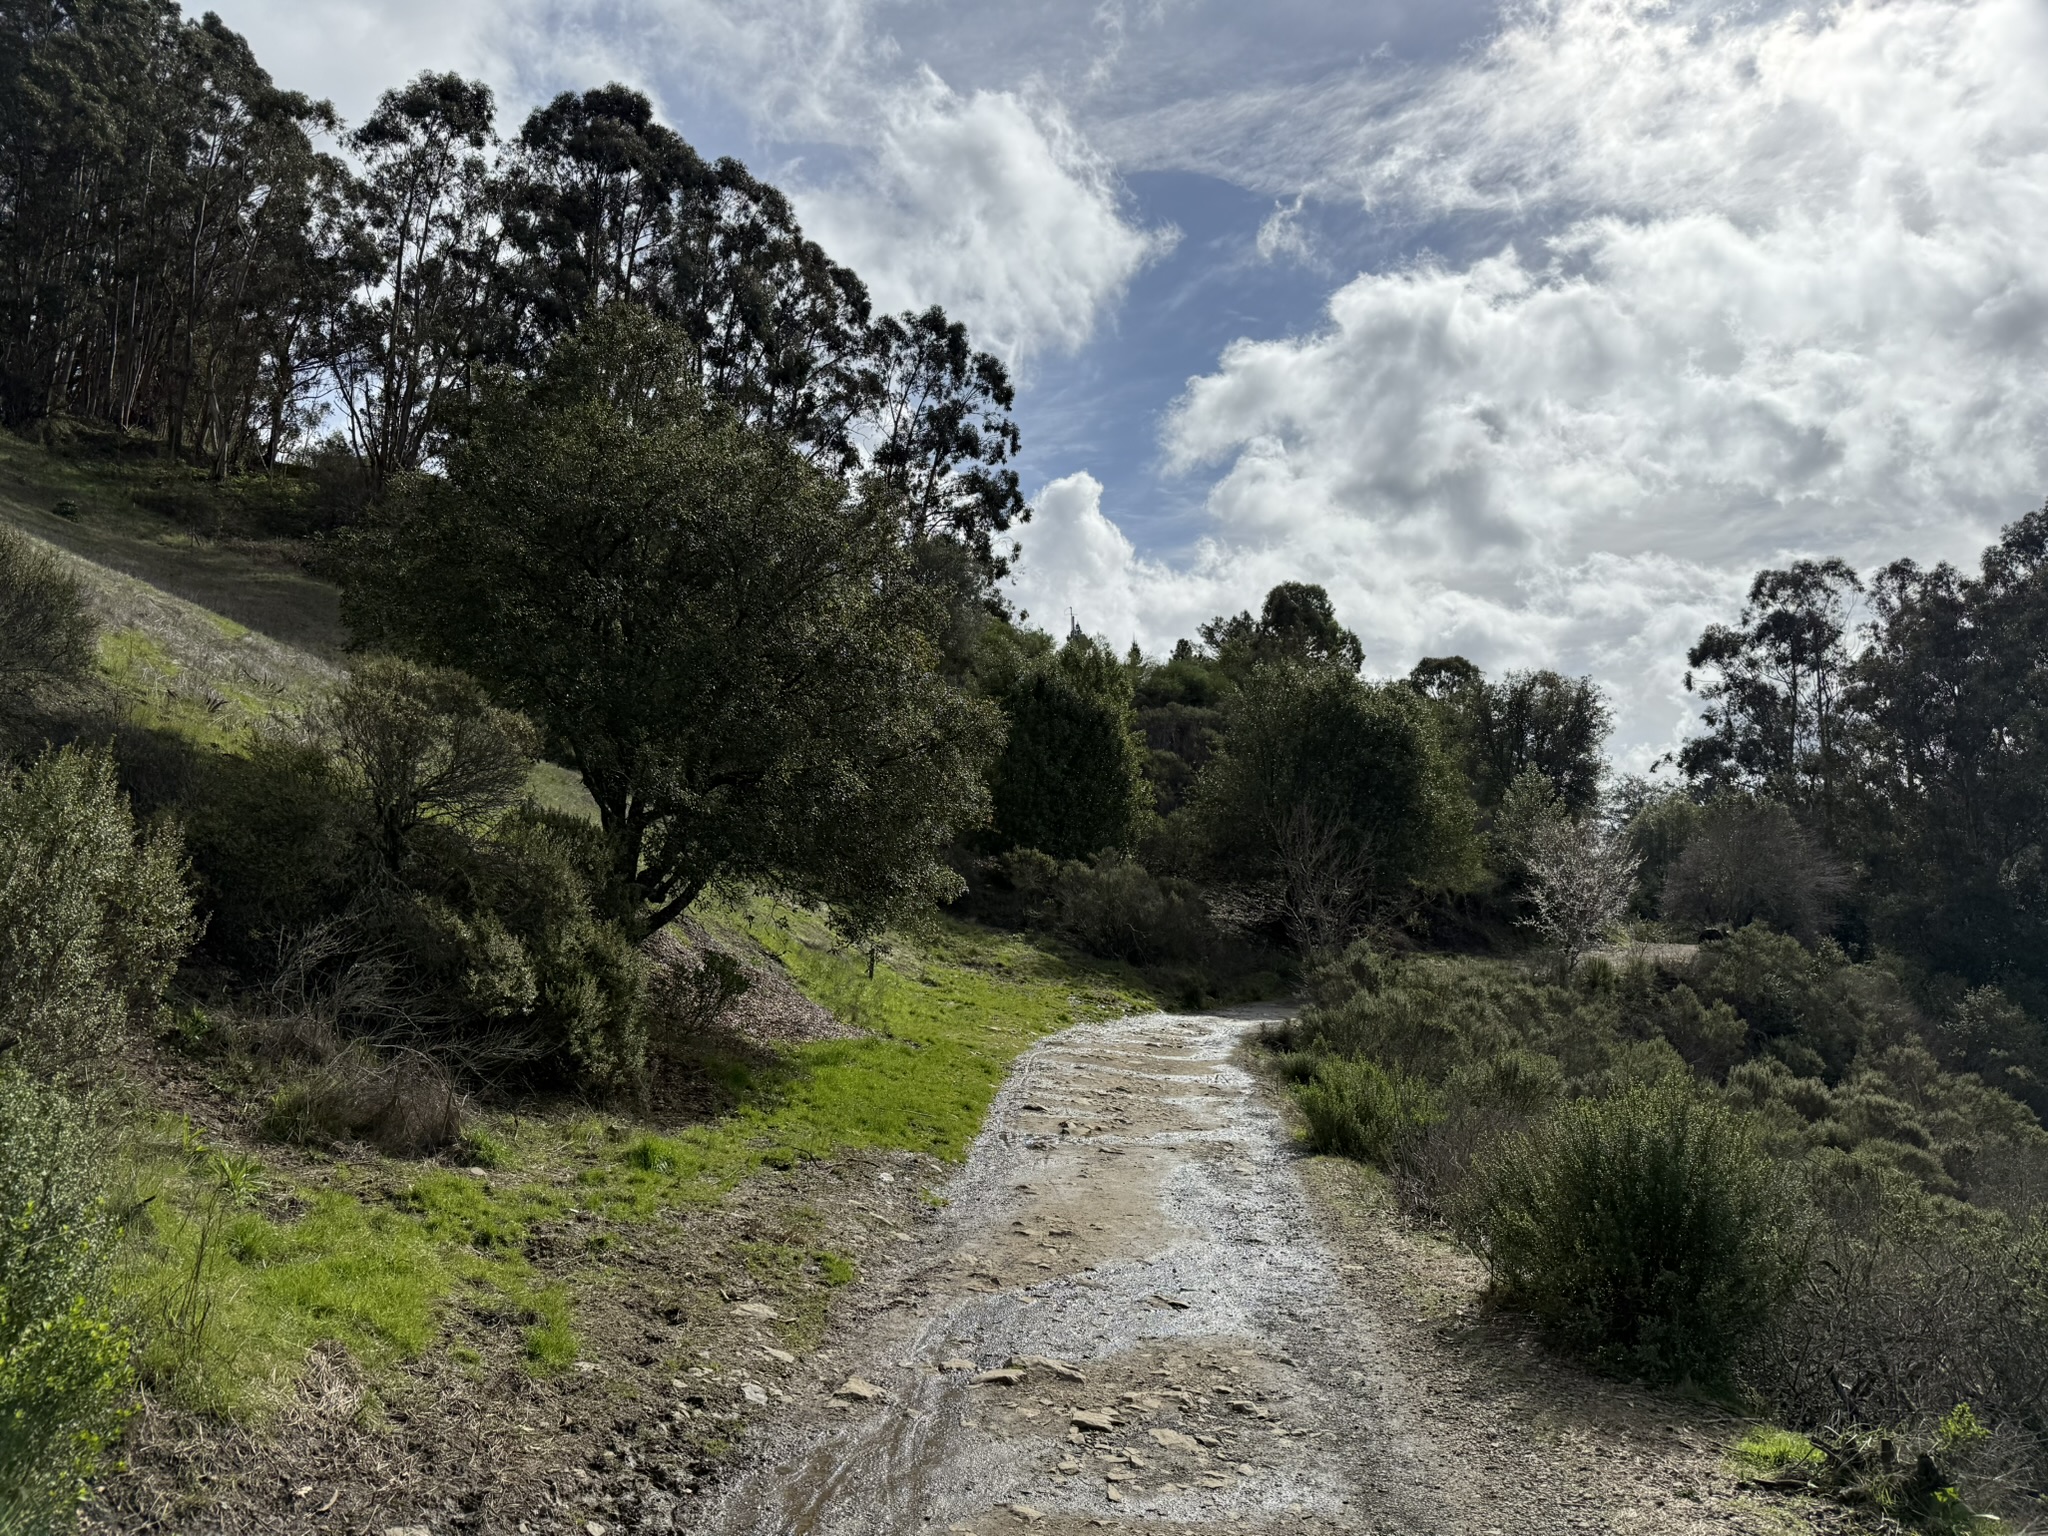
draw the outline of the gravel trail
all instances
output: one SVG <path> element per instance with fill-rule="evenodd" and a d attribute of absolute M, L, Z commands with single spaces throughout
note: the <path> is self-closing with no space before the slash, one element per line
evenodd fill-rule
<path fill-rule="evenodd" d="M 1673 1405 L 1554 1366 L 1477 1313 L 1470 1261 L 1408 1233 L 1327 1163 L 1300 1159 L 1270 1093 L 1239 1062 L 1245 1036 L 1276 1011 L 1136 1017 L 1076 1027 L 1035 1047 L 1003 1089 L 941 1216 L 899 1275 L 892 1302 L 837 1338 L 817 1399 L 765 1425 L 746 1466 L 693 1513 L 692 1528 L 727 1536 L 990 1536 L 1004 1531 L 1289 1532 L 1782 1532 L 1809 1528 L 1806 1517 L 1739 1491 L 1718 1457 L 1735 1422 L 1714 1410 Z"/>

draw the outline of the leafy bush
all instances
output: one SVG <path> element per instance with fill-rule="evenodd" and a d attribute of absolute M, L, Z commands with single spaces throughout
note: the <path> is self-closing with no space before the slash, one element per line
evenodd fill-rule
<path fill-rule="evenodd" d="M 14 709 L 31 702 L 45 690 L 83 677 L 92 666 L 94 625 L 84 609 L 81 589 L 48 549 L 12 529 L 0 528 L 0 709 Z"/>
<path fill-rule="evenodd" d="M 1986 1470 L 2025 1469 L 2029 1483 L 2048 1475 L 2048 1443 L 2038 1414 L 2048 1392 L 2048 1230 L 2040 1215 L 2017 1219 L 1973 1211 L 1923 1193 L 1907 1177 L 1842 1156 L 1822 1154 L 1812 1167 L 1811 1190 L 1821 1215 L 1813 1257 L 1757 1351 L 1750 1375 L 1795 1421 L 1809 1425 L 1847 1425 L 1931 1441 L 1957 1404 L 1969 1403 L 1987 1431 L 1970 1458 Z"/>
<path fill-rule="evenodd" d="M 1312 1150 L 1339 1155 L 1384 1168 L 1405 1145 L 1440 1116 L 1439 1106 L 1427 1085 L 1397 1073 L 1390 1073 L 1370 1061 L 1333 1058 L 1323 1061 L 1296 1095 L 1308 1127 L 1308 1142 Z"/>
<path fill-rule="evenodd" d="M 537 733 L 524 718 L 493 706 L 475 682 L 459 673 L 390 657 L 359 661 L 332 703 L 326 722 L 339 758 L 357 781 L 387 866 L 395 871 L 404 860 L 410 835 L 429 817 L 473 827 L 513 803 L 521 794 L 539 747 Z"/>
<path fill-rule="evenodd" d="M 66 749 L 45 753 L 30 769 L 0 774 L 0 1036 L 14 1044 L 21 1062 L 38 1069 L 71 1070 L 116 1047 L 130 1020 L 155 1008 L 176 965 L 197 931 L 182 877 L 180 839 L 175 829 L 162 823 L 138 832 L 107 753 Z"/>
<path fill-rule="evenodd" d="M 131 1380 L 128 1340 L 111 1322 L 109 1269 L 115 1230 L 106 1207 L 95 1158 L 99 1133 L 90 1116 L 54 1090 L 15 1072 L 0 1076 L 0 1531 L 32 1533 L 70 1529 L 86 1482 L 125 1417 L 124 1402 Z"/>
<path fill-rule="evenodd" d="M 991 921 L 1054 930 L 1091 954 L 1138 964 L 1194 964 L 1219 961 L 1233 947 L 1217 927 L 1195 885 L 1183 879 L 1156 876 L 1136 861 L 1111 852 L 1088 862 L 1055 859 L 1033 848 L 1020 848 L 981 863 L 971 909 Z"/>
<path fill-rule="evenodd" d="M 995 848 L 1033 847 L 1063 859 L 1082 859 L 1106 849 L 1128 849 L 1138 834 L 1150 797 L 1143 778 L 1144 750 L 1135 730 L 1130 677 L 1112 652 L 1084 636 L 1074 636 L 1055 654 L 1025 662 L 998 695 L 1009 726 L 1002 752 L 990 770 Z"/>
<path fill-rule="evenodd" d="M 1662 1379 L 1722 1380 L 1744 1342 L 1762 1328 L 1797 1276 L 1798 1244 L 1779 1177 L 1740 1118 L 1679 1082 L 1571 1104 L 1487 1157 L 1468 1218 L 1502 1301 L 1529 1311 L 1574 1346 L 1609 1367 Z"/>
<path fill-rule="evenodd" d="M 1661 915 L 1683 924 L 1730 929 L 1758 922 L 1811 941 L 1825 928 L 1833 902 L 1847 889 L 1844 873 L 1780 802 L 1730 793 L 1716 798 L 1702 809 L 1684 845 L 1669 868 L 1661 895 Z"/>

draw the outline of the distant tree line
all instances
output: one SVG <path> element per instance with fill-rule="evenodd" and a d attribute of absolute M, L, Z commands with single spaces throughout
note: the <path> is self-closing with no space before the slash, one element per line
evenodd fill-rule
<path fill-rule="evenodd" d="M 1319 585 L 1288 581 L 1269 591 L 1259 611 L 1217 616 L 1156 660 L 1133 648 L 1124 658 L 1078 631 L 1064 641 L 987 618 L 967 669 L 970 683 L 1004 710 L 1008 736 L 990 779 L 993 823 L 973 839 L 972 908 L 988 914 L 1035 911 L 1085 944 L 1132 959 L 1215 960 L 1232 931 L 1276 955 L 1333 953 L 1364 926 L 1404 926 L 1478 941 L 1507 934 L 1524 915 L 1526 875 L 1502 832 L 1532 797 L 1568 822 L 1602 805 L 1609 709 L 1593 683 L 1540 670 L 1489 678 L 1463 657 L 1427 659 L 1403 680 L 1363 678 L 1364 649 Z M 1151 912 L 1158 931 L 1105 915 L 1112 889 L 1123 910 Z"/>
<path fill-rule="evenodd" d="M 1653 873 L 1683 875 L 1694 915 L 1728 926 L 1756 915 L 1860 949 L 1882 945 L 1953 986 L 2001 985 L 2039 1004 L 2048 998 L 2048 719 L 2041 651 L 2048 629 L 2048 511 L 2018 519 L 1983 554 L 1977 572 L 1897 560 L 1866 582 L 1840 559 L 1802 561 L 1758 573 L 1736 622 L 1710 626 L 1689 653 L 1688 682 L 1704 699 L 1703 728 L 1676 756 L 1692 811 L 1665 798 L 1642 809 L 1642 843 Z M 1756 844 L 1755 856 L 1698 868 L 1720 844 L 1740 835 Z M 1696 827 L 1722 829 L 1681 869 Z M 1775 816 L 1780 832 L 1761 836 L 1750 825 Z"/>

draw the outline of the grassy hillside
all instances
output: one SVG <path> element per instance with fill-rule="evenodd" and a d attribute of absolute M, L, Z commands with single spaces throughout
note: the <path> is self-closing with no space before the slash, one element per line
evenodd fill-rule
<path fill-rule="evenodd" d="M 263 535 L 261 511 L 248 503 L 272 483 L 261 481 L 215 485 L 196 472 L 143 453 L 125 454 L 96 442 L 67 456 L 0 432 L 0 519 L 110 572 L 135 578 L 162 593 L 200 606 L 227 622 L 328 661 L 339 655 L 343 641 L 336 591 L 303 569 L 310 546 L 295 540 Z"/>

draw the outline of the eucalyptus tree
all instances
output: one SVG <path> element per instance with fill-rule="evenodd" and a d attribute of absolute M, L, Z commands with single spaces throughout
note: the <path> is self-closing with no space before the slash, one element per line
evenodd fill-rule
<path fill-rule="evenodd" d="M 349 253 L 357 290 L 340 314 L 333 352 L 335 384 L 348 422 L 350 441 L 373 486 L 425 463 L 466 396 L 474 368 L 488 349 L 498 241 L 490 153 L 495 146 L 493 98 L 489 86 L 451 74 L 423 73 L 405 87 L 385 92 L 369 118 L 348 137 L 363 169 L 353 187 L 356 222 Z"/>

